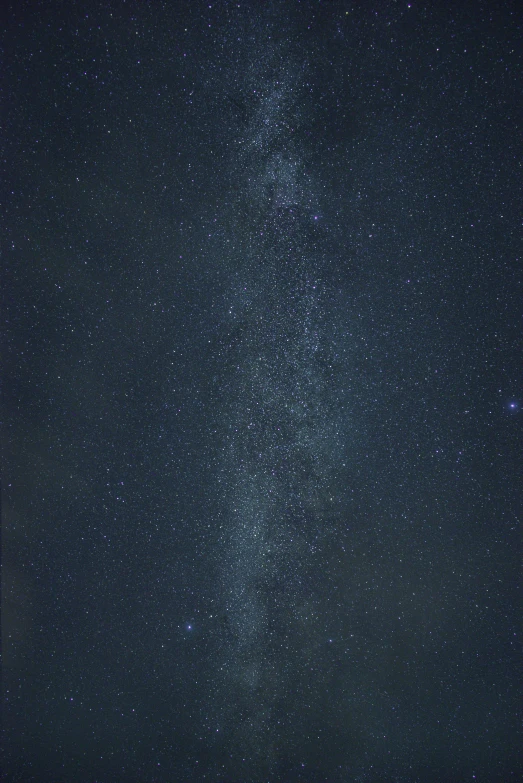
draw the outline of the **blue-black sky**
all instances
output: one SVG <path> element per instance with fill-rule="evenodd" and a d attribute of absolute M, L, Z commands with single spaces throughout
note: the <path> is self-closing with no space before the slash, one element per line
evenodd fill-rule
<path fill-rule="evenodd" d="M 522 17 L 515 3 L 159 2 L 50 3 L 14 3 L 7 18 L 4 73 L 3 414 L 3 780 L 26 783 L 309 783 L 483 781 L 491 783 L 521 780 L 521 490 L 522 412 L 521 111 Z"/>

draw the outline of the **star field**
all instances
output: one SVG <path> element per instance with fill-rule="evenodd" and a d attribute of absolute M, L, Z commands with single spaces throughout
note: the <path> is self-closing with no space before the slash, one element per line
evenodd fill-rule
<path fill-rule="evenodd" d="M 119 4 L 27 4 L 10 8 L 6 36 L 4 164 L 3 685 L 3 780 L 42 783 L 338 783 L 476 781 L 503 783 L 521 778 L 520 636 L 522 387 L 520 126 L 521 14 L 513 3 L 461 5 L 409 3 L 231 2 L 133 2 Z"/>

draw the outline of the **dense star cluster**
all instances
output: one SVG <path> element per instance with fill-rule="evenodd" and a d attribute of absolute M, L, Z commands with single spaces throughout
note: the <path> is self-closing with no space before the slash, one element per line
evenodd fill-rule
<path fill-rule="evenodd" d="M 3 780 L 10 783 L 434 783 L 453 780 L 499 783 L 521 779 L 520 623 L 522 402 L 520 109 L 521 15 L 515 4 L 329 3 L 313 0 L 50 3 L 13 6 L 6 35 L 3 454 Z"/>
<path fill-rule="evenodd" d="M 347 369 L 336 354 L 337 346 L 325 326 L 330 289 L 324 277 L 327 260 L 314 222 L 320 197 L 305 169 L 307 143 L 296 140 L 297 110 L 310 91 L 303 68 L 297 69 L 283 52 L 275 50 L 251 71 L 242 92 L 255 96 L 240 139 L 239 202 L 246 204 L 245 216 L 235 235 L 240 243 L 229 260 L 236 278 L 227 307 L 235 344 L 225 359 L 230 368 L 225 402 L 223 467 L 220 474 L 227 510 L 221 545 L 217 550 L 221 563 L 221 593 L 229 634 L 220 668 L 228 697 L 227 728 L 233 737 L 239 736 L 239 758 L 249 755 L 255 764 L 239 764 L 239 774 L 271 774 L 278 747 L 277 702 L 297 678 L 295 672 L 308 670 L 317 651 L 317 642 L 312 642 L 306 608 L 318 598 L 309 573 L 312 564 L 320 560 L 319 551 L 340 501 L 334 480 L 339 486 L 345 445 L 350 436 L 342 392 L 334 378 L 334 365 L 347 376 Z M 330 313 L 331 329 L 346 326 L 336 313 Z"/>

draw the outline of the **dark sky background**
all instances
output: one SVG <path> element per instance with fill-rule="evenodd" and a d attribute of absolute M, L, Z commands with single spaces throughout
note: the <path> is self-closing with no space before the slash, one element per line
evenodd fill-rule
<path fill-rule="evenodd" d="M 522 22 L 516 3 L 340 2 L 22 2 L 7 16 L 4 71 L 3 412 L 3 778 L 7 783 L 415 783 L 504 783 L 521 780 L 521 472 L 523 436 L 521 204 Z"/>

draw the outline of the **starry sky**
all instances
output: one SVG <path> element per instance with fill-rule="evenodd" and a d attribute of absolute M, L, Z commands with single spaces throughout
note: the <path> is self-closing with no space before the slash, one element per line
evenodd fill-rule
<path fill-rule="evenodd" d="M 521 455 L 523 447 L 521 137 L 522 16 L 514 2 L 352 2 L 221 0 L 62 2 L 14 2 L 6 19 L 4 86 L 3 399 L 3 779 L 8 783 L 459 783 L 521 780 Z"/>

